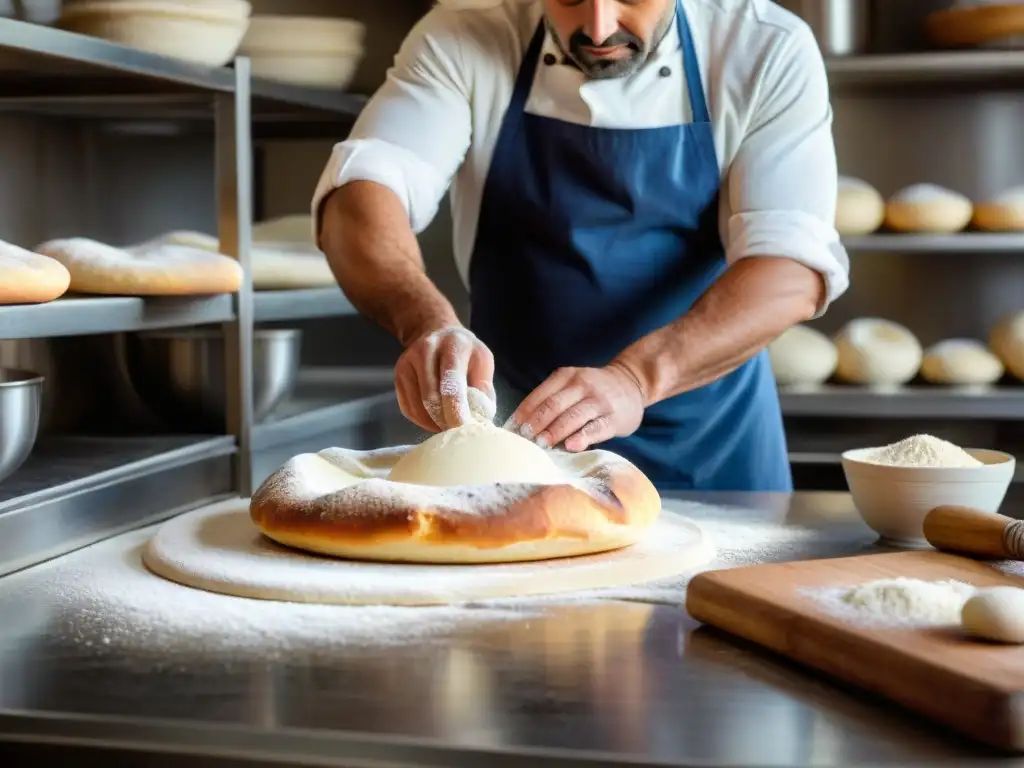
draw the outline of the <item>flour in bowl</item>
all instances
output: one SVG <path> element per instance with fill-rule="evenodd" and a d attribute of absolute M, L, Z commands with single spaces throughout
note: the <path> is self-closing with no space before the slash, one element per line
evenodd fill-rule
<path fill-rule="evenodd" d="M 914 435 L 896 443 L 866 452 L 859 460 L 863 462 L 881 465 L 903 467 L 955 468 L 982 467 L 984 463 L 975 458 L 958 446 L 930 435 Z"/>

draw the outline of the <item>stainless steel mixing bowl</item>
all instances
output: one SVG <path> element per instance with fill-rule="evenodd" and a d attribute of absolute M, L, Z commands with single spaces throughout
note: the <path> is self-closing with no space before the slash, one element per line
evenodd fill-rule
<path fill-rule="evenodd" d="M 30 455 L 37 439 L 42 407 L 42 392 L 44 377 L 34 372 L 11 368 L 0 368 L 0 483 L 14 473 Z"/>
<path fill-rule="evenodd" d="M 221 329 L 204 328 L 147 332 L 130 335 L 125 342 L 125 360 L 128 375 L 133 387 L 149 409 L 170 427 L 183 430 L 220 433 L 226 429 L 227 406 L 225 337 Z M 253 345 L 253 403 L 254 421 L 261 422 L 294 391 L 300 361 L 301 331 L 294 329 L 254 330 Z"/>

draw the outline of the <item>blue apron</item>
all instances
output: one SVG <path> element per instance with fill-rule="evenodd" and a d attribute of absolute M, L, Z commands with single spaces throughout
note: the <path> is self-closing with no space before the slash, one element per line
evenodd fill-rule
<path fill-rule="evenodd" d="M 694 44 L 684 10 L 678 0 L 676 15 L 693 118 L 692 124 L 626 130 L 597 128 L 525 113 L 545 37 L 543 22 L 537 29 L 520 68 L 485 185 L 470 272 L 471 328 L 496 356 L 496 387 L 508 386 L 520 400 L 559 367 L 597 367 L 605 365 L 635 340 L 680 318 L 727 268 L 717 223 L 720 172 Z M 792 483 L 779 400 L 767 353 L 762 352 L 733 372 L 708 385 L 656 403 L 646 410 L 641 426 L 633 435 L 608 441 L 598 446 L 622 455 L 641 468 L 660 490 L 792 490 Z"/>

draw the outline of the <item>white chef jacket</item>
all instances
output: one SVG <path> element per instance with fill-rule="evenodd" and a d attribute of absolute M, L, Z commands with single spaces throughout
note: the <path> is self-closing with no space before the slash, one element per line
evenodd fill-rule
<path fill-rule="evenodd" d="M 828 291 L 820 313 L 849 287 L 849 260 L 834 225 L 837 190 L 837 172 L 827 78 L 821 53 L 807 24 L 769 0 L 683 0 L 701 68 L 721 173 L 720 230 L 728 264 L 749 256 L 788 257 L 823 274 Z M 446 191 L 451 191 L 455 264 L 467 286 L 484 184 L 524 53 L 542 17 L 541 1 L 492 0 L 471 8 L 436 5 L 408 34 L 384 83 L 365 107 L 347 140 L 335 145 L 311 202 L 315 222 L 323 198 L 333 189 L 355 180 L 371 180 L 392 189 L 402 201 L 417 234 L 429 226 Z M 678 29 L 674 25 L 640 70 L 628 77 L 594 80 L 564 62 L 554 40 L 547 34 L 526 108 L 527 113 L 603 128 L 635 128 L 674 125 L 691 121 Z"/>

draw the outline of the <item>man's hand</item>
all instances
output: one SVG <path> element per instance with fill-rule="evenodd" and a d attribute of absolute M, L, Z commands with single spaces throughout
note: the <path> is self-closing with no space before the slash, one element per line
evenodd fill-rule
<path fill-rule="evenodd" d="M 623 364 L 615 362 L 601 368 L 563 368 L 557 370 L 522 402 L 506 425 L 544 448 L 564 443 L 565 450 L 577 452 L 614 437 L 631 435 L 640 426 L 646 402 L 645 388 L 639 377 Z"/>
<path fill-rule="evenodd" d="M 474 387 L 496 399 L 493 384 L 494 362 L 491 351 L 465 327 L 449 326 L 419 336 L 404 351 L 395 365 L 396 394 L 402 414 L 426 431 L 437 432 L 462 425 L 471 419 L 467 388 Z"/>

